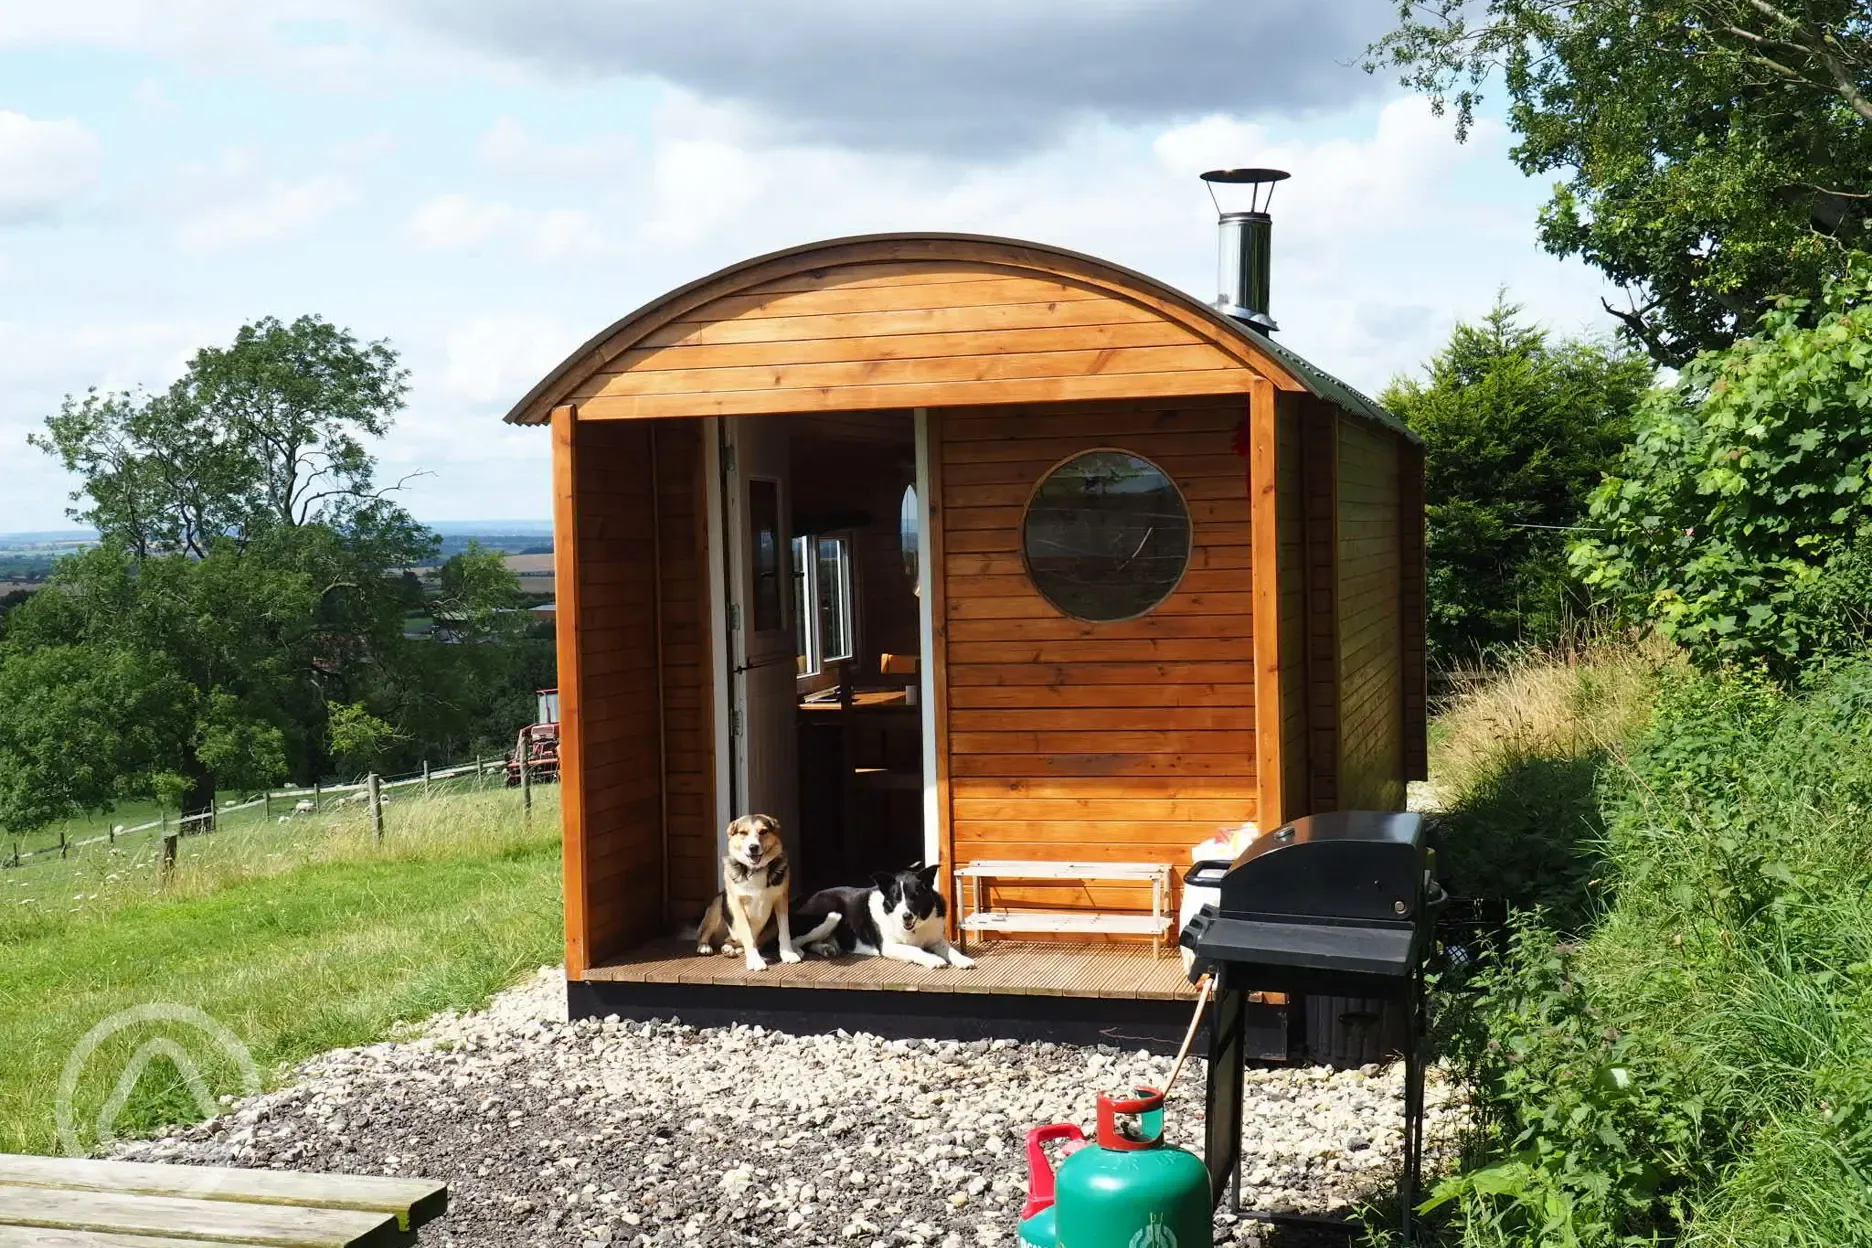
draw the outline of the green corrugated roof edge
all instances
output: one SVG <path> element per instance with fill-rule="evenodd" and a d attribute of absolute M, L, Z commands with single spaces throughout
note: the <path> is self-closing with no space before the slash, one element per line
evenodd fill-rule
<path fill-rule="evenodd" d="M 1352 386 L 1329 374 L 1266 335 L 1232 318 L 1227 318 L 1243 336 L 1287 367 L 1317 396 L 1343 409 L 1391 429 L 1419 444 L 1421 439 L 1404 421 Z"/>

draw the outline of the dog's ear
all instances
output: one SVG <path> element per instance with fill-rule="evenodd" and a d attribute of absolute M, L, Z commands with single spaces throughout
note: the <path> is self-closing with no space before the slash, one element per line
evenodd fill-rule
<path fill-rule="evenodd" d="M 872 874 L 871 879 L 872 886 L 881 893 L 888 895 L 894 892 L 897 888 L 897 876 L 893 873 L 880 872 Z"/>
<path fill-rule="evenodd" d="M 768 815 L 756 815 L 754 819 L 765 825 L 765 829 L 776 836 L 781 835 L 782 827 L 780 821 L 772 816 Z"/>
<path fill-rule="evenodd" d="M 925 887 L 934 888 L 939 869 L 939 864 L 933 864 L 915 871 L 917 877 Z"/>

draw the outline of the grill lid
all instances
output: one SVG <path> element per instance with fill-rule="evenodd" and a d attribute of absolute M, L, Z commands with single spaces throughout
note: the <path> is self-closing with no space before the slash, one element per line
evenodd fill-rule
<path fill-rule="evenodd" d="M 1341 811 L 1303 817 L 1257 838 L 1234 861 L 1220 878 L 1217 910 L 1222 916 L 1308 922 L 1413 925 L 1424 902 L 1426 846 L 1423 816 L 1414 812 Z"/>

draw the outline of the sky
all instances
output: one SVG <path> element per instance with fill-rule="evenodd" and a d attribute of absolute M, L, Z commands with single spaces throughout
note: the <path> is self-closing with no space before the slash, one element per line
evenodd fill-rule
<path fill-rule="evenodd" d="M 499 417 L 549 369 L 593 333 L 667 290 L 752 255 L 812 240 L 875 231 L 975 231 L 1063 245 L 1141 270 L 1208 300 L 1215 295 L 1214 209 L 1197 173 L 1219 166 L 1274 165 L 1294 175 L 1275 192 L 1272 309 L 1286 344 L 1368 392 L 1420 367 L 1459 320 L 1480 317 L 1503 287 L 1533 318 L 1563 334 L 1610 332 L 1598 276 L 1537 247 L 1534 220 L 1550 179 L 1523 179 L 1507 157 L 1513 137 L 1488 115 L 1463 146 L 1426 105 L 1354 63 L 1396 10 L 1384 0 L 759 0 L 0 0 L 0 532 L 65 528 L 71 479 L 25 440 L 69 393 L 167 386 L 199 346 L 226 343 L 245 321 L 313 313 L 398 350 L 412 374 L 408 406 L 378 450 L 384 479 L 410 477 L 401 501 L 425 521 L 547 517 L 550 452 L 544 430 L 508 428 Z"/>

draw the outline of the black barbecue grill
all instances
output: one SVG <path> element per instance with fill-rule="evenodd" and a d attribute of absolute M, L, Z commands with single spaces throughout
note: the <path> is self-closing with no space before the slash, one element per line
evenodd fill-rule
<path fill-rule="evenodd" d="M 1219 889 L 1218 904 L 1206 905 L 1187 923 L 1179 942 L 1193 952 L 1192 981 L 1207 972 L 1215 976 L 1216 1001 L 1210 1024 L 1206 1156 L 1215 1200 L 1232 1185 L 1232 1203 L 1238 1212 L 1246 993 L 1264 992 L 1381 998 L 1402 1004 L 1405 1024 L 1405 1157 L 1400 1189 L 1404 1235 L 1408 1241 L 1421 1165 L 1423 1105 L 1422 965 L 1443 893 L 1434 880 L 1422 816 L 1403 812 L 1344 811 L 1304 817 L 1260 836 L 1232 862 L 1198 862 L 1185 877 L 1185 883 Z"/>

